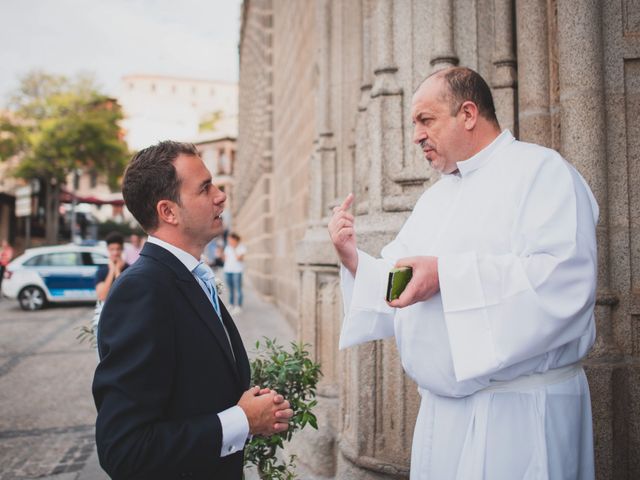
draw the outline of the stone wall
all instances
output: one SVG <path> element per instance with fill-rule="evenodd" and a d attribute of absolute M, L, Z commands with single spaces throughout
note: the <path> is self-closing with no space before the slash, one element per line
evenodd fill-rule
<path fill-rule="evenodd" d="M 240 74 L 239 89 L 246 93 L 239 97 L 238 149 L 234 171 L 235 183 L 230 199 L 233 215 L 233 229 L 239 233 L 248 249 L 246 261 L 249 280 L 265 298 L 272 299 L 273 291 L 272 241 L 273 229 L 272 168 L 273 140 L 273 73 L 272 32 L 272 0 L 253 0 L 242 5 L 242 26 L 240 46 Z"/>
<path fill-rule="evenodd" d="M 339 478 L 407 478 L 410 442 L 417 409 L 415 385 L 404 376 L 393 341 L 376 342 L 337 353 L 341 313 L 336 260 L 326 232 L 329 213 L 350 191 L 355 192 L 359 247 L 375 255 L 395 235 L 420 194 L 437 179 L 411 141 L 410 98 L 421 79 L 433 71 L 451 65 L 466 65 L 479 71 L 491 84 L 501 125 L 519 138 L 556 148 L 584 174 L 600 205 L 598 294 L 596 307 L 598 338 L 586 365 L 593 399 L 597 479 L 640 478 L 640 378 L 640 126 L 640 1 L 632 0 L 609 2 L 594 0 L 273 0 L 273 55 L 263 66 L 272 75 L 270 84 L 257 90 L 255 80 L 265 75 L 255 63 L 252 70 L 241 68 L 241 129 L 254 135 L 239 139 L 239 156 L 246 159 L 246 169 L 261 169 L 253 144 L 255 134 L 273 138 L 273 162 L 260 174 L 273 173 L 266 218 L 273 217 L 270 249 L 259 250 L 271 259 L 251 275 L 270 280 L 272 298 L 297 325 L 300 338 L 310 343 L 325 372 L 319 394 L 320 433 L 305 433 L 309 442 L 295 442 L 301 459 L 317 474 Z M 262 1 L 245 0 L 240 63 L 254 62 L 250 48 Z M 273 92 L 273 125 L 266 132 L 249 129 L 257 108 L 253 100 L 264 96 L 263 88 Z M 247 200 L 238 215 L 247 226 L 260 223 L 258 208 Z M 250 171 L 246 179 L 239 178 L 239 190 L 249 192 L 263 188 Z M 291 246 L 304 235 L 294 252 Z M 305 204 L 307 213 L 295 209 Z"/>
<path fill-rule="evenodd" d="M 315 36 L 308 34 L 314 30 L 314 10 L 309 8 L 314 2 L 292 2 L 285 0 L 274 0 L 273 45 L 273 163 L 274 186 L 272 198 L 274 202 L 273 266 L 273 283 L 275 303 L 293 325 L 297 324 L 299 283 L 295 254 L 296 245 L 303 236 L 307 226 L 309 158 L 315 135 L 314 59 L 309 53 L 315 51 Z"/>

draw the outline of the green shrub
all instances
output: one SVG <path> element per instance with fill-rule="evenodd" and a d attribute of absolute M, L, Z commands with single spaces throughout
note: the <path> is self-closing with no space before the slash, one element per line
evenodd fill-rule
<path fill-rule="evenodd" d="M 304 349 L 310 345 L 291 342 L 292 351 L 287 351 L 274 340 L 265 338 L 264 346 L 256 342 L 256 358 L 251 362 L 252 384 L 270 388 L 281 394 L 289 401 L 294 414 L 289 423 L 289 429 L 285 432 L 268 437 L 254 436 L 245 449 L 245 465 L 254 464 L 261 478 L 267 480 L 290 480 L 295 478 L 295 455 L 290 456 L 288 460 L 280 460 L 277 455 L 277 450 L 284 447 L 284 441 L 290 441 L 295 432 L 308 425 L 318 429 L 316 416 L 311 412 L 318 402 L 315 400 L 317 383 L 321 374 L 320 365 L 309 358 L 309 352 Z"/>

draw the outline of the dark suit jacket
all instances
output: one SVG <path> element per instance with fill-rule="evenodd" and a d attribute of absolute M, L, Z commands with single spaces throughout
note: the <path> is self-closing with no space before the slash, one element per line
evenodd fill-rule
<path fill-rule="evenodd" d="M 223 320 L 230 336 L 236 359 L 232 355 L 227 337 L 209 300 L 191 273 L 175 256 L 162 247 L 147 242 L 142 251 L 140 258 L 120 276 L 110 290 L 99 321 L 98 346 L 101 360 L 96 370 L 93 385 L 94 398 L 98 412 L 96 427 L 96 440 L 101 467 L 114 479 L 242 479 L 243 452 L 220 458 L 222 431 L 218 413 L 236 404 L 243 392 L 249 388 L 250 376 L 249 362 L 239 334 L 229 314 L 221 303 Z"/>

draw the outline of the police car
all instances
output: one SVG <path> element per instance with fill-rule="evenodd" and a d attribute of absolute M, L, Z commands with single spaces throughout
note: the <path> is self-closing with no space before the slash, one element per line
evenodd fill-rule
<path fill-rule="evenodd" d="M 44 307 L 48 302 L 65 302 L 96 301 L 95 282 L 96 271 L 100 265 L 109 263 L 106 248 L 97 247 L 71 245 L 43 247 L 28 249 L 20 256 L 14 259 L 6 268 L 2 285 L 2 295 L 11 298 L 17 298 L 22 310 L 38 310 Z"/>

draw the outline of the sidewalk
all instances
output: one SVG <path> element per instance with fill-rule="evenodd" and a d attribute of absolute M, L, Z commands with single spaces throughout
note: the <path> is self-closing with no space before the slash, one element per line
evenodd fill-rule
<path fill-rule="evenodd" d="M 286 345 L 295 339 L 295 333 L 284 318 L 274 306 L 260 299 L 258 295 L 249 285 L 245 285 L 245 294 L 243 310 L 241 314 L 232 315 L 239 330 L 250 358 L 255 347 L 256 341 L 261 340 L 264 336 L 277 339 L 279 344 Z M 96 451 L 88 458 L 84 467 L 80 472 L 70 473 L 63 473 L 40 478 L 44 480 L 108 480 L 109 478 L 100 467 Z M 246 480 L 258 480 L 257 474 L 249 469 L 246 473 Z M 228 305 L 228 297 L 224 292 L 222 298 Z"/>

